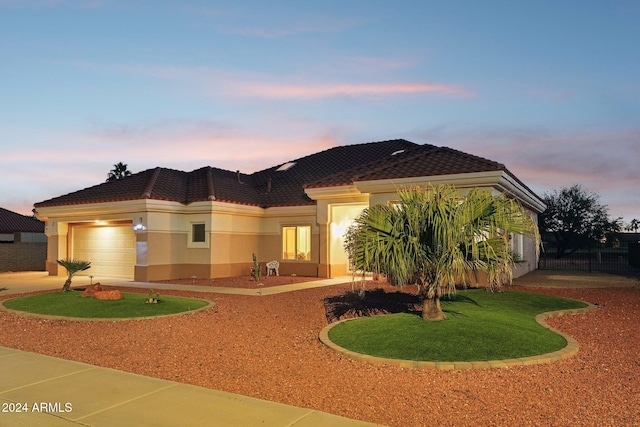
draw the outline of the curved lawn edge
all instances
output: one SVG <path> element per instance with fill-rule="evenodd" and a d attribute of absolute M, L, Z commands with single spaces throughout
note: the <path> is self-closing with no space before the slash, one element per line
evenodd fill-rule
<path fill-rule="evenodd" d="M 26 317 L 30 317 L 51 320 L 87 321 L 119 321 L 142 320 L 146 320 L 159 318 L 181 316 L 196 313 L 215 306 L 214 302 L 208 300 L 196 298 L 189 298 L 195 300 L 202 301 L 207 304 L 202 307 L 191 310 L 168 314 L 148 316 L 117 318 L 90 318 L 76 317 L 42 314 L 35 313 L 12 309 L 5 307 L 3 302 L 22 297 L 23 296 L 18 296 L 1 301 L 0 302 L 0 311 L 2 311 Z M 189 297 L 180 297 L 184 299 Z"/>
<path fill-rule="evenodd" d="M 386 358 L 355 352 L 335 344 L 329 337 L 329 332 L 332 328 L 341 323 L 351 321 L 356 319 L 345 319 L 325 326 L 319 334 L 319 340 L 328 347 L 341 354 L 354 359 L 380 365 L 388 365 L 406 368 L 421 369 L 456 370 L 462 370 L 510 367 L 543 364 L 548 364 L 574 356 L 579 351 L 579 344 L 574 338 L 550 326 L 546 322 L 547 318 L 571 314 L 579 314 L 588 312 L 598 309 L 595 305 L 582 300 L 588 307 L 558 310 L 540 313 L 534 317 L 536 322 L 546 329 L 550 330 L 561 336 L 567 341 L 567 345 L 562 349 L 549 353 L 519 358 L 498 360 L 465 362 L 461 361 L 421 361 Z"/>

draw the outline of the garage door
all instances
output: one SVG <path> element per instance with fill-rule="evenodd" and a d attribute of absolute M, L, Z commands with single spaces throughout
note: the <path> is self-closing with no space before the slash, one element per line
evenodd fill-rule
<path fill-rule="evenodd" d="M 98 280 L 101 276 L 111 277 L 133 278 L 136 258 L 136 239 L 131 224 L 120 225 L 90 226 L 74 226 L 72 230 L 72 248 L 73 258 L 91 261 L 91 268 L 79 274 L 95 276 Z"/>

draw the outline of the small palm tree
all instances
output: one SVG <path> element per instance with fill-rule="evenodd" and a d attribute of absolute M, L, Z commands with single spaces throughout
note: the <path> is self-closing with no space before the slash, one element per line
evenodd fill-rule
<path fill-rule="evenodd" d="M 65 260 L 57 260 L 57 263 L 64 267 L 67 271 L 68 277 L 63 286 L 63 291 L 71 291 L 71 284 L 73 276 L 80 271 L 84 271 L 90 268 L 91 261 L 86 261 L 74 259 L 69 259 Z"/>
<path fill-rule="evenodd" d="M 131 175 L 131 173 L 128 169 L 127 165 L 120 162 L 113 165 L 114 167 L 108 174 L 107 182 L 118 180 Z"/>
<path fill-rule="evenodd" d="M 445 318 L 440 305 L 440 296 L 455 292 L 455 285 L 466 282 L 470 276 L 482 271 L 486 272 L 491 289 L 498 288 L 512 280 L 512 269 L 516 259 L 509 247 L 509 233 L 526 235 L 534 239 L 538 248 L 540 240 L 537 225 L 521 206 L 514 200 L 505 196 L 494 196 L 480 189 L 472 189 L 464 199 L 453 185 L 399 190 L 400 204 L 392 206 L 377 205 L 364 210 L 346 234 L 345 246 L 355 270 L 385 274 L 394 285 L 416 284 L 424 302 L 422 316 L 426 320 L 441 320 Z"/>

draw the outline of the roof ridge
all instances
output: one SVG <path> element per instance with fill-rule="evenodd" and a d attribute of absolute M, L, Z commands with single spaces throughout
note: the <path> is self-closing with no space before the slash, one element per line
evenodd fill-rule
<path fill-rule="evenodd" d="M 212 168 L 208 167 L 206 171 L 208 198 L 210 200 L 216 200 L 214 183 L 213 179 Z"/>
<path fill-rule="evenodd" d="M 141 198 L 146 199 L 150 198 L 155 184 L 160 173 L 162 168 L 160 167 L 156 167 L 150 179 L 141 196 Z"/>
<path fill-rule="evenodd" d="M 414 147 L 408 148 L 411 150 L 417 146 L 421 145 L 402 138 L 395 138 L 397 139 L 392 139 L 380 141 L 374 141 L 363 143 L 359 143 L 340 145 L 333 146 L 317 152 L 293 159 L 287 160 L 283 162 L 268 168 L 253 172 L 253 173 L 249 175 L 255 175 L 279 168 L 281 166 L 289 162 L 300 162 L 305 159 L 333 150 L 344 149 L 348 149 L 352 147 L 359 147 L 370 146 L 379 144 L 381 145 L 386 143 L 399 142 L 411 144 Z"/>
<path fill-rule="evenodd" d="M 503 163 L 492 160 L 484 157 L 469 153 L 459 150 L 444 146 L 442 147 L 437 147 L 446 151 L 448 151 L 455 152 L 456 154 L 475 158 L 492 164 L 501 166 L 502 168 L 506 169 L 506 167 Z"/>
<path fill-rule="evenodd" d="M 440 147 L 430 144 L 422 144 L 403 152 L 399 152 L 391 156 L 399 156 L 396 161 L 386 162 L 386 159 L 380 159 L 363 166 L 359 167 L 359 169 L 365 168 L 370 165 L 378 164 L 378 166 L 367 170 L 364 174 L 355 175 L 351 178 L 354 182 L 361 176 L 381 171 L 393 166 L 409 162 L 415 158 L 424 154 L 429 151 L 434 151 L 442 147 Z"/>

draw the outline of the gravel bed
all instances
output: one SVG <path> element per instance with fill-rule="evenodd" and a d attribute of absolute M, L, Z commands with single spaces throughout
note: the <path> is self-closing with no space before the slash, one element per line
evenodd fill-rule
<path fill-rule="evenodd" d="M 323 411 L 343 416 L 391 426 L 639 426 L 640 407 L 640 287 L 593 289 L 539 288 L 529 280 L 528 286 L 514 288 L 580 299 L 596 304 L 600 308 L 594 312 L 548 319 L 548 324 L 573 336 L 581 346 L 575 357 L 548 365 L 466 371 L 415 370 L 356 361 L 333 352 L 318 341 L 318 333 L 327 323 L 323 299 L 352 289 L 348 284 L 262 297 L 169 291 L 164 294 L 209 298 L 217 305 L 204 311 L 183 316 L 148 320 L 92 322 L 38 319 L 0 312 L 0 345 L 145 375 Z M 119 288 L 124 291 L 141 292 L 137 289 Z"/>

